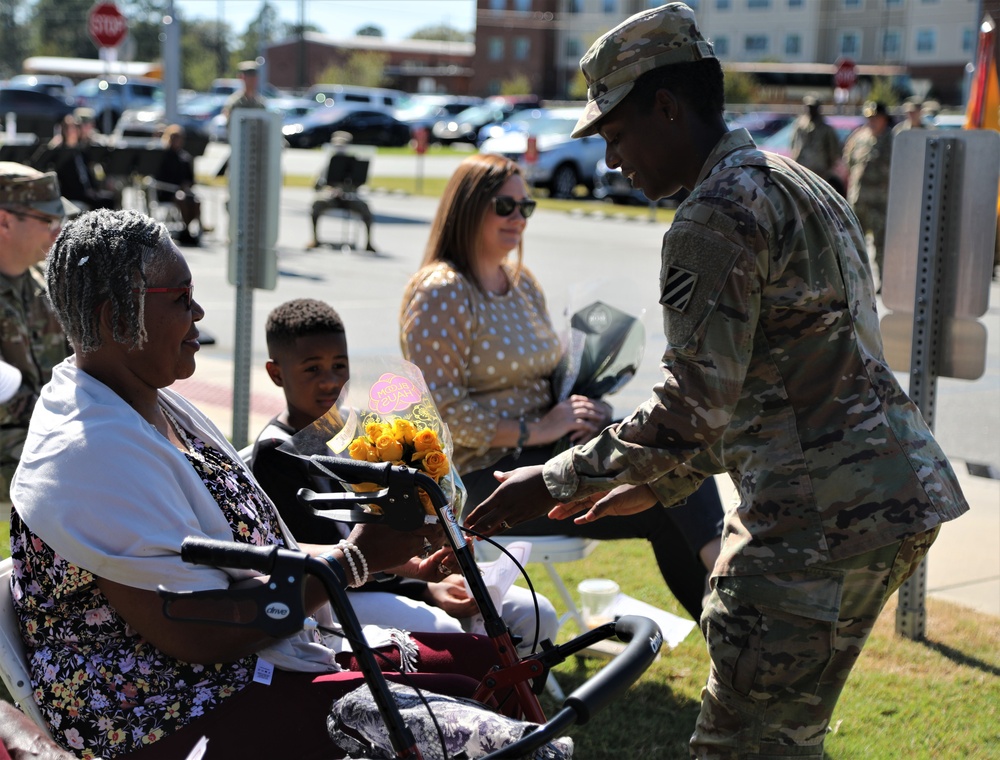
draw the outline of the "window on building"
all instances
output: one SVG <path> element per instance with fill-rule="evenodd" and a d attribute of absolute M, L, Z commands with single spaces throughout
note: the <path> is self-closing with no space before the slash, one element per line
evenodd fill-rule
<path fill-rule="evenodd" d="M 791 8 L 802 8 L 804 5 L 804 0 L 788 0 L 788 6 L 791 10 Z"/>
<path fill-rule="evenodd" d="M 744 49 L 747 54 L 764 54 L 768 52 L 769 43 L 767 35 L 749 35 L 745 36 Z"/>
<path fill-rule="evenodd" d="M 901 7 L 903 4 L 903 0 L 885 0 L 886 7 Z"/>
<path fill-rule="evenodd" d="M 488 82 L 487 87 L 487 94 L 493 96 L 501 94 L 502 83 L 500 79 L 493 79 Z"/>
<path fill-rule="evenodd" d="M 859 32 L 853 31 L 845 31 L 840 33 L 839 38 L 839 54 L 842 56 L 855 57 L 859 55 L 861 50 L 861 36 Z"/>
<path fill-rule="evenodd" d="M 796 57 L 801 54 L 801 37 L 797 34 L 788 34 L 785 39 L 785 55 Z"/>
<path fill-rule="evenodd" d="M 916 33 L 916 52 L 919 54 L 930 54 L 935 52 L 936 48 L 936 31 L 933 29 L 918 29 Z"/>
<path fill-rule="evenodd" d="M 977 42 L 976 30 L 973 28 L 966 28 L 962 30 L 962 49 L 963 53 L 971 53 L 975 51 Z"/>
<path fill-rule="evenodd" d="M 747 7 L 750 9 L 763 9 L 770 8 L 771 4 L 771 0 L 747 0 Z"/>
<path fill-rule="evenodd" d="M 604 0 L 603 5 L 603 10 L 604 14 L 608 15 L 613 14 L 617 14 L 618 10 L 617 5 L 617 0 Z"/>
<path fill-rule="evenodd" d="M 531 11 L 532 0 L 515 0 L 515 10 L 522 12 L 527 12 Z"/>
<path fill-rule="evenodd" d="M 700 0 L 686 0 L 686 4 L 694 11 L 696 12 L 700 10 Z"/>
<path fill-rule="evenodd" d="M 530 47 L 530 40 L 528 37 L 520 36 L 514 39 L 513 53 L 516 60 L 523 61 L 529 57 Z"/>
<path fill-rule="evenodd" d="M 731 9 L 731 0 L 716 0 L 716 9 L 720 11 L 727 11 Z"/>
<path fill-rule="evenodd" d="M 729 55 L 729 41 L 727 36 L 721 36 L 711 40 L 715 54 L 721 57 Z"/>
<path fill-rule="evenodd" d="M 898 29 L 888 29 L 883 31 L 881 49 L 882 55 L 887 58 L 899 58 L 902 54 L 902 31 Z"/>
<path fill-rule="evenodd" d="M 862 0 L 843 0 L 843 7 L 846 9 L 860 9 L 863 5 Z"/>
<path fill-rule="evenodd" d="M 582 55 L 581 48 L 582 48 L 581 41 L 577 38 L 568 38 L 566 41 L 565 55 L 569 58 L 579 59 Z"/>
<path fill-rule="evenodd" d="M 494 11 L 502 11 L 506 10 L 506 0 L 490 0 L 490 9 Z"/>
<path fill-rule="evenodd" d="M 582 12 L 582 0 L 570 0 L 568 7 L 568 12 L 572 14 L 577 14 Z"/>
<path fill-rule="evenodd" d="M 488 48 L 488 55 L 489 59 L 495 61 L 502 60 L 504 57 L 504 38 L 495 36 L 489 39 Z"/>

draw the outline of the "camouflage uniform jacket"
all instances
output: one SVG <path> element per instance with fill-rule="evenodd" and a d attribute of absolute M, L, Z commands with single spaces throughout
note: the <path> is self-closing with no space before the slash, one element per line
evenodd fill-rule
<path fill-rule="evenodd" d="M 662 362 L 664 380 L 631 416 L 587 443 L 550 460 L 543 473 L 551 495 L 565 501 L 626 483 L 648 483 L 664 504 L 678 503 L 709 474 L 728 472 L 739 490 L 740 503 L 727 509 L 723 553 L 716 572 L 733 575 L 781 572 L 853 556 L 927 530 L 969 509 L 952 469 L 914 404 L 905 396 L 883 356 L 872 281 L 860 251 L 864 244 L 856 219 L 844 200 L 812 173 L 789 160 L 757 150 L 745 129 L 727 134 L 713 150 L 691 195 L 678 209 L 662 247 L 661 297 L 667 346 Z"/>
<path fill-rule="evenodd" d="M 885 208 L 889 185 L 893 132 L 889 128 L 881 135 L 877 137 L 868 126 L 862 126 L 848 138 L 844 151 L 844 159 L 849 171 L 848 200 L 853 206 L 859 203 Z"/>
<path fill-rule="evenodd" d="M 792 157 L 802 165 L 819 174 L 825 178 L 831 173 L 841 157 L 841 145 L 836 130 L 825 121 L 813 121 L 807 114 L 797 118 L 792 131 L 791 143 Z"/>
<path fill-rule="evenodd" d="M 37 269 L 29 269 L 23 276 L 10 278 L 0 274 L 0 357 L 20 370 L 22 374 L 22 388 L 8 401 L 0 405 L 0 501 L 7 500 L 8 486 L 20 456 L 33 408 L 43 385 L 49 381 L 53 367 L 69 355 L 70 351 L 62 330 L 48 302 L 42 274 Z"/>

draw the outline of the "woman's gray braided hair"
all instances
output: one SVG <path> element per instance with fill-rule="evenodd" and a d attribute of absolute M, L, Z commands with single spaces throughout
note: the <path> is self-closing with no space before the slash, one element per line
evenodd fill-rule
<path fill-rule="evenodd" d="M 142 290 L 165 263 L 171 261 L 175 253 L 164 225 L 136 211 L 100 209 L 83 214 L 65 225 L 47 256 L 46 282 L 49 298 L 65 333 L 76 351 L 84 354 L 101 347 L 99 306 L 107 300 L 112 308 L 113 339 L 131 349 L 140 348 L 147 338 L 144 321 L 145 294 Z"/>

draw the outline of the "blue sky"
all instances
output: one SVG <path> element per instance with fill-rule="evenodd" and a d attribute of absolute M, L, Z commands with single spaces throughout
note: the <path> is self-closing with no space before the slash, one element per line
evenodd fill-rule
<path fill-rule="evenodd" d="M 382 27 L 386 39 L 393 40 L 403 39 L 418 28 L 433 25 L 446 24 L 462 31 L 473 31 L 475 24 L 476 0 L 305 0 L 305 20 L 320 27 L 324 33 L 336 38 L 349 37 L 360 27 L 370 24 Z M 220 14 L 236 33 L 242 33 L 250 22 L 258 15 L 262 6 L 262 0 L 174 0 L 176 9 L 187 18 L 217 18 Z M 283 20 L 290 23 L 298 23 L 301 0 L 269 0 Z"/>

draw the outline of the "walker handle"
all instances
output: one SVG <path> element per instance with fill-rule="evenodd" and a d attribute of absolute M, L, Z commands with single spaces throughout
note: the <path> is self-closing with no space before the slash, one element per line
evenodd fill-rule
<path fill-rule="evenodd" d="M 272 573 L 280 547 L 276 545 L 262 546 L 209 539 L 189 536 L 183 540 L 181 548 L 181 557 L 183 561 L 194 564 L 243 569 L 251 569 L 266 574 Z"/>

